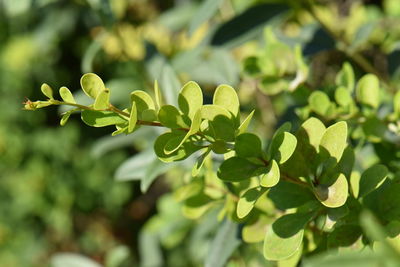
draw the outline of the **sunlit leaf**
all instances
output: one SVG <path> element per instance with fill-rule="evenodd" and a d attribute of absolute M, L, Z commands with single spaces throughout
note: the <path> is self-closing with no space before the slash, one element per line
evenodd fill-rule
<path fill-rule="evenodd" d="M 41 85 L 41 89 L 42 93 L 50 99 L 53 99 L 53 91 L 52 89 L 48 84 L 44 83 Z"/>
<path fill-rule="evenodd" d="M 341 172 L 333 177 L 332 177 L 328 183 L 324 184 L 319 184 L 315 189 L 315 194 L 321 203 L 327 207 L 331 208 L 335 208 L 344 205 L 347 199 L 348 195 L 348 183 L 346 178 Z"/>
<path fill-rule="evenodd" d="M 249 214 L 254 207 L 255 203 L 260 196 L 261 196 L 264 191 L 263 189 L 259 187 L 255 187 L 248 190 L 241 196 L 238 202 L 236 211 L 237 215 L 239 218 L 243 218 Z"/>
<path fill-rule="evenodd" d="M 97 96 L 94 103 L 94 109 L 96 109 L 100 110 L 109 108 L 110 104 L 110 91 L 107 89 L 100 91 Z"/>
<path fill-rule="evenodd" d="M 346 122 L 342 121 L 334 124 L 327 128 L 324 134 L 321 139 L 320 144 L 320 149 L 326 150 L 330 156 L 336 159 L 336 162 L 339 162 L 342 156 L 344 150 L 347 144 L 346 142 L 347 138 L 347 126 Z"/>
<path fill-rule="evenodd" d="M 270 148 L 271 157 L 276 160 L 279 164 L 281 164 L 287 161 L 293 153 L 295 150 L 297 144 L 297 140 L 295 136 L 288 132 L 284 132 L 274 137 L 271 143 Z"/>
<path fill-rule="evenodd" d="M 379 86 L 379 81 L 377 77 L 373 74 L 366 74 L 359 80 L 356 89 L 356 96 L 358 101 L 363 104 L 368 105 L 374 108 L 378 107 L 380 103 Z"/>
<path fill-rule="evenodd" d="M 73 95 L 72 94 L 70 90 L 66 87 L 61 87 L 59 91 L 59 93 L 62 99 L 66 102 L 75 104 L 76 102 Z"/>
<path fill-rule="evenodd" d="M 102 127 L 111 125 L 115 125 L 122 124 L 127 122 L 128 121 L 113 112 L 109 111 L 101 111 L 83 110 L 81 114 L 81 118 L 83 122 L 90 126 L 97 127 Z"/>
<path fill-rule="evenodd" d="M 264 187 L 272 187 L 276 185 L 279 182 L 280 178 L 280 172 L 279 167 L 276 161 L 275 160 L 271 160 L 267 169 L 266 168 L 266 173 L 262 175 L 260 181 L 260 185 Z"/>
<path fill-rule="evenodd" d="M 101 78 L 95 74 L 93 73 L 88 73 L 83 75 L 80 81 L 82 89 L 86 95 L 94 99 L 95 99 L 102 90 L 105 90 L 105 86 Z"/>
<path fill-rule="evenodd" d="M 192 120 L 194 116 L 197 111 L 198 110 L 202 107 L 203 103 L 203 95 L 201 89 L 197 83 L 191 81 L 191 82 L 186 83 L 182 88 L 181 92 L 179 93 L 178 100 L 179 107 L 183 113 L 189 117 Z"/>
<path fill-rule="evenodd" d="M 387 176 L 388 172 L 388 170 L 384 165 L 378 164 L 369 168 L 362 173 L 359 183 L 359 191 L 358 195 L 359 197 L 363 197 L 374 190 L 382 184 Z"/>

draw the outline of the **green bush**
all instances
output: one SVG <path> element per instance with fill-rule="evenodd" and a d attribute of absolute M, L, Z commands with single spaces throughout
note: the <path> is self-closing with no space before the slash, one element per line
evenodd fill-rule
<path fill-rule="evenodd" d="M 400 14 L 394 0 L 383 1 L 382 5 L 366 5 L 361 2 L 297 1 L 206 1 L 199 3 L 194 1 L 187 5 L 177 3 L 159 15 L 154 23 L 139 23 L 133 26 L 121 19 L 112 30 L 104 29 L 99 48 L 113 60 L 137 60 L 138 64 L 135 78 L 143 90 L 122 90 L 110 81 L 106 83 L 86 65 L 85 72 L 80 81 L 82 92 L 73 93 L 65 86 L 54 92 L 50 85 L 43 84 L 41 90 L 46 99 L 37 101 L 26 100 L 23 107 L 29 111 L 51 106 L 62 106 L 61 126 L 77 112 L 86 125 L 113 130 L 111 139 L 103 139 L 106 150 L 124 145 L 126 136 L 131 136 L 139 152 L 119 166 L 115 174 L 117 180 L 140 180 L 141 191 L 145 193 L 161 174 L 168 192 L 157 200 L 157 212 L 140 230 L 138 241 L 139 262 L 143 266 L 225 266 L 343 266 L 377 266 L 396 265 L 400 261 L 399 240 L 398 184 L 399 100 L 398 85 L 397 42 L 399 34 L 395 27 Z M 108 266 L 137 262 L 127 259 L 128 251 L 113 250 L 103 262 Z M 53 257 L 53 265 L 60 266 L 69 260 L 85 261 L 77 255 L 60 254 Z M 170 34 L 187 30 L 192 37 L 176 43 Z M 149 80 L 156 80 L 150 92 Z M 209 27 L 209 33 L 202 32 L 202 27 Z M 100 11 L 108 5 L 98 5 Z M 128 67 L 117 61 L 122 69 Z"/>

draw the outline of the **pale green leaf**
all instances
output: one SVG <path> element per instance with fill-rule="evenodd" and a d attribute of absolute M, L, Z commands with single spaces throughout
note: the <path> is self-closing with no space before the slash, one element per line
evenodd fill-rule
<path fill-rule="evenodd" d="M 240 125 L 237 132 L 238 135 L 246 132 L 252 118 L 254 114 L 255 110 L 253 110 L 245 119 Z"/>
<path fill-rule="evenodd" d="M 86 95 L 94 99 L 96 99 L 97 95 L 103 90 L 105 90 L 105 86 L 101 78 L 95 74 L 93 73 L 88 73 L 83 75 L 80 81 L 82 89 Z"/>
<path fill-rule="evenodd" d="M 102 127 L 112 125 L 117 125 L 126 123 L 127 121 L 123 118 L 113 112 L 109 111 L 101 111 L 84 110 L 81 114 L 81 118 L 83 122 L 90 126 L 97 127 Z"/>
<path fill-rule="evenodd" d="M 324 92 L 320 91 L 315 91 L 309 96 L 308 101 L 309 105 L 312 110 L 313 111 L 319 115 L 326 116 L 327 116 L 329 112 L 329 108 L 331 107 L 331 103 L 329 98 Z"/>
<path fill-rule="evenodd" d="M 354 89 L 355 79 L 354 71 L 351 65 L 347 62 L 345 62 L 342 67 L 342 68 L 338 73 L 336 77 L 336 83 L 338 86 L 342 86 L 346 88 L 350 93 L 352 93 Z"/>
<path fill-rule="evenodd" d="M 297 144 L 297 140 L 295 136 L 288 132 L 284 132 L 280 134 L 279 134 L 273 138 L 273 139 L 270 146 L 270 154 L 271 158 L 275 159 L 279 164 L 281 164 L 287 161 L 291 156 L 295 150 Z"/>
<path fill-rule="evenodd" d="M 320 144 L 320 150 L 322 149 L 326 150 L 328 154 L 332 157 L 336 159 L 336 162 L 339 162 L 342 156 L 344 150 L 347 144 L 346 142 L 347 138 L 347 123 L 343 121 L 334 124 L 327 128 L 324 134 L 321 139 Z"/>
<path fill-rule="evenodd" d="M 94 103 L 94 109 L 101 110 L 109 108 L 110 104 L 110 91 L 107 89 L 103 90 L 97 95 L 97 96 Z"/>
<path fill-rule="evenodd" d="M 343 107 L 349 106 L 349 105 L 353 103 L 353 100 L 351 96 L 350 91 L 346 88 L 342 86 L 341 86 L 337 88 L 335 92 L 335 99 L 338 104 Z"/>
<path fill-rule="evenodd" d="M 133 100 L 136 104 L 136 106 L 138 113 L 140 119 L 142 111 L 149 109 L 155 110 L 155 107 L 154 102 L 150 95 L 147 92 L 139 90 L 135 90 L 137 91 L 132 92 L 130 96 L 131 100 L 131 103 Z"/>
<path fill-rule="evenodd" d="M 180 107 L 181 111 L 191 119 L 193 119 L 194 116 L 197 111 L 198 110 L 202 107 L 203 103 L 203 95 L 200 87 L 197 83 L 190 81 L 184 85 L 179 94 L 178 99 L 179 109 Z"/>
<path fill-rule="evenodd" d="M 44 83 L 41 86 L 41 92 L 50 99 L 53 99 L 53 91 L 52 89 L 48 84 Z"/>
<path fill-rule="evenodd" d="M 341 172 L 333 177 L 329 183 L 325 184 L 320 184 L 316 187 L 314 192 L 316 196 L 321 203 L 327 207 L 332 208 L 336 208 L 344 205 L 347 199 L 348 195 L 348 183 L 346 178 Z"/>
<path fill-rule="evenodd" d="M 262 188 L 258 187 L 254 187 L 246 191 L 240 198 L 237 204 L 236 215 L 237 213 L 238 218 L 243 218 L 249 214 L 254 207 L 255 204 L 258 198 L 262 195 L 264 191 Z"/>
<path fill-rule="evenodd" d="M 379 86 L 379 79 L 373 74 L 365 74 L 359 81 L 356 88 L 356 96 L 358 101 L 363 104 L 368 105 L 374 108 L 378 107 L 380 103 Z"/>
<path fill-rule="evenodd" d="M 272 160 L 269 164 L 268 168 L 266 169 L 266 173 L 265 173 L 261 176 L 260 185 L 264 187 L 272 187 L 276 185 L 279 182 L 280 178 L 280 170 L 278 165 L 276 161 L 274 160 Z"/>
<path fill-rule="evenodd" d="M 60 125 L 63 126 L 66 124 L 71 114 L 71 112 L 67 112 L 63 114 L 61 119 L 60 121 Z"/>
<path fill-rule="evenodd" d="M 222 85 L 218 86 L 214 94 L 213 99 L 213 104 L 219 106 L 223 107 L 230 112 L 237 118 L 239 113 L 240 104 L 239 103 L 239 99 L 236 92 L 231 86 L 225 85 Z"/>
<path fill-rule="evenodd" d="M 311 117 L 308 119 L 302 124 L 299 132 L 304 131 L 304 136 L 302 137 L 308 138 L 308 140 L 309 144 L 313 146 L 316 150 L 318 150 L 322 138 L 326 130 L 326 128 L 324 124 L 318 119 L 313 117 Z"/>
<path fill-rule="evenodd" d="M 202 167 L 206 158 L 209 154 L 211 151 L 211 149 L 207 148 L 207 150 L 202 154 L 198 157 L 192 169 L 192 171 L 191 173 L 193 177 L 195 177 L 199 174 L 200 170 Z"/>
<path fill-rule="evenodd" d="M 296 213 L 294 214 L 288 214 L 283 216 L 278 219 L 271 225 L 267 229 L 264 241 L 264 256 L 267 260 L 271 260 L 276 261 L 283 260 L 288 258 L 295 254 L 301 246 L 303 238 L 304 232 L 304 228 L 309 221 L 312 217 L 313 213 Z"/>
<path fill-rule="evenodd" d="M 155 79 L 154 86 L 155 100 L 157 109 L 160 109 L 162 105 L 162 99 L 161 92 L 159 88 L 158 81 L 156 80 Z"/>
<path fill-rule="evenodd" d="M 136 103 L 134 102 L 132 102 L 132 106 L 131 108 L 129 121 L 128 128 L 128 133 L 131 133 L 135 129 L 137 121 L 137 116 Z"/>
<path fill-rule="evenodd" d="M 66 87 L 61 87 L 59 91 L 59 93 L 61 97 L 65 102 L 70 103 L 76 104 L 76 102 L 73 95 L 70 90 Z"/>

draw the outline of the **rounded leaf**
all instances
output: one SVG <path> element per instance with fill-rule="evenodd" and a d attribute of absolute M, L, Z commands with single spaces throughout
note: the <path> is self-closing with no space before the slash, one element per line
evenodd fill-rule
<path fill-rule="evenodd" d="M 41 86 L 41 92 L 50 99 L 53 99 L 53 91 L 52 89 L 48 84 L 44 83 Z"/>
<path fill-rule="evenodd" d="M 272 160 L 269 165 L 267 169 L 266 168 L 266 173 L 261 176 L 260 185 L 264 187 L 272 187 L 276 185 L 279 182 L 280 178 L 280 170 L 278 165 L 276 161 L 274 160 Z"/>
<path fill-rule="evenodd" d="M 61 87 L 59 91 L 59 93 L 62 99 L 66 102 L 75 104 L 76 102 L 70 90 L 66 87 Z"/>
<path fill-rule="evenodd" d="M 235 148 L 236 154 L 240 157 L 257 157 L 261 156 L 262 150 L 262 145 L 261 141 L 257 135 L 250 133 L 246 133 L 239 135 L 236 137 L 235 144 Z"/>
<path fill-rule="evenodd" d="M 348 195 L 348 183 L 346 177 L 342 173 L 338 173 L 335 177 L 330 184 L 321 184 L 316 187 L 314 192 L 319 201 L 325 206 L 331 208 L 336 208 L 344 205 L 347 199 Z"/>
<path fill-rule="evenodd" d="M 254 207 L 255 204 L 259 197 L 263 194 L 264 190 L 263 191 L 260 187 L 256 187 L 248 190 L 241 196 L 238 202 L 236 211 L 238 218 L 243 218 L 249 214 Z"/>
<path fill-rule="evenodd" d="M 179 92 L 178 100 L 178 104 L 181 111 L 191 119 L 192 119 L 197 111 L 197 110 L 201 108 L 203 104 L 203 96 L 202 91 L 200 87 L 196 82 L 190 81 L 183 86 L 180 93 Z"/>
<path fill-rule="evenodd" d="M 102 90 L 105 90 L 105 86 L 101 78 L 97 75 L 93 73 L 88 73 L 83 75 L 80 81 L 82 89 L 86 95 L 94 99 L 95 99 Z"/>
<path fill-rule="evenodd" d="M 260 166 L 253 163 L 245 159 L 237 157 L 231 157 L 223 162 L 220 166 L 217 174 L 220 179 L 227 181 L 238 181 L 250 178 L 255 170 L 259 168 Z"/>
<path fill-rule="evenodd" d="M 167 127 L 170 128 L 184 128 L 188 127 L 186 123 L 185 124 L 184 119 L 180 111 L 175 107 L 171 105 L 165 105 L 160 108 L 160 109 L 158 113 L 158 119 L 162 125 Z"/>
<path fill-rule="evenodd" d="M 236 92 L 231 86 L 227 85 L 219 85 L 216 89 L 213 98 L 213 104 L 219 106 L 223 107 L 230 112 L 236 117 L 238 117 L 240 104 L 239 103 L 239 99 Z"/>
<path fill-rule="evenodd" d="M 357 85 L 356 92 L 356 96 L 358 101 L 363 104 L 368 105 L 374 108 L 378 107 L 380 103 L 379 90 L 379 79 L 373 74 L 365 74 L 359 81 Z"/>
<path fill-rule="evenodd" d="M 97 95 L 97 96 L 94 103 L 94 109 L 96 109 L 100 110 L 109 108 L 110 104 L 110 100 L 109 102 L 110 96 L 110 91 L 107 89 L 103 90 Z"/>
<path fill-rule="evenodd" d="M 336 159 L 336 162 L 339 162 L 342 156 L 344 150 L 347 144 L 346 142 L 347 138 L 347 123 L 343 121 L 334 124 L 327 128 L 324 134 L 321 139 L 320 146 L 320 150 L 324 150 L 332 157 Z"/>
<path fill-rule="evenodd" d="M 309 96 L 308 100 L 310 108 L 316 113 L 320 115 L 325 116 L 328 114 L 331 103 L 329 98 L 324 92 L 320 91 L 315 91 Z"/>
<path fill-rule="evenodd" d="M 363 197 L 371 192 L 377 188 L 384 182 L 386 177 L 387 177 L 388 171 L 387 167 L 383 165 L 379 164 L 378 164 L 369 168 L 363 172 L 359 181 L 359 192 L 358 197 Z"/>
<path fill-rule="evenodd" d="M 281 164 L 287 161 L 291 156 L 295 150 L 295 149 L 297 145 L 297 140 L 295 136 L 288 132 L 284 132 L 274 137 L 271 143 L 270 152 L 271 158 L 275 159 L 279 164 Z"/>

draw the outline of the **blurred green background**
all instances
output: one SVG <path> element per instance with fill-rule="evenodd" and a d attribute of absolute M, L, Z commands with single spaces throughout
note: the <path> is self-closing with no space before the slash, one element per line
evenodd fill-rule
<path fill-rule="evenodd" d="M 0 266 L 80 266 L 68 262 L 84 262 L 93 259 L 84 266 L 95 266 L 95 261 L 108 267 L 125 266 L 201 266 L 215 231 L 216 213 L 211 213 L 196 223 L 182 217 L 179 204 L 169 195 L 161 196 L 180 181 L 175 178 L 185 176 L 183 165 L 157 166 L 154 172 L 132 173 L 132 165 L 126 164 L 126 160 L 141 151 L 151 149 L 157 130 L 138 131 L 135 135 L 110 138 L 111 129 L 96 129 L 86 126 L 74 115 L 65 127 L 59 127 L 59 110 L 52 108 L 35 112 L 22 111 L 22 103 L 26 99 L 41 99 L 40 86 L 44 81 L 56 89 L 62 86 L 68 86 L 82 103 L 86 100 L 80 91 L 79 79 L 84 72 L 96 72 L 113 92 L 112 102 L 118 105 L 126 104 L 128 94 L 133 90 L 151 90 L 154 80 L 158 80 L 167 100 L 173 99 L 182 84 L 189 80 L 196 80 L 202 87 L 209 102 L 215 85 L 226 83 L 238 88 L 245 115 L 257 106 L 255 131 L 264 137 L 269 136 L 279 120 L 289 120 L 295 116 L 287 95 L 274 98 L 273 103 L 255 89 L 254 80 L 243 78 L 242 60 L 257 51 L 264 27 L 268 25 L 282 33 L 279 37 L 289 45 L 302 44 L 305 55 L 318 54 L 310 64 L 315 69 L 312 83 L 319 85 L 332 78 L 331 72 L 336 72 L 346 58 L 334 51 L 334 43 L 325 35 L 321 35 L 309 17 L 285 6 L 289 1 L 247 0 L 215 1 L 177 0 L 0 0 L 0 193 Z M 400 7 L 395 1 L 354 1 L 356 8 L 350 10 L 348 33 L 352 37 L 359 26 L 387 15 L 399 17 Z M 397 50 L 398 31 L 392 22 L 382 26 L 390 28 L 391 34 L 382 38 L 378 32 L 360 37 L 356 48 L 379 48 L 387 54 Z M 139 176 L 153 177 L 143 184 L 114 180 L 136 180 Z M 250 248 L 243 248 L 252 259 L 264 259 Z M 149 187 L 155 177 L 168 170 L 165 181 L 158 181 Z M 148 152 L 142 157 L 148 166 L 153 160 Z M 328 68 L 320 68 L 331 57 L 334 63 Z M 370 49 L 372 56 L 379 62 L 379 56 Z M 296 98 L 302 99 L 301 89 Z M 145 166 L 135 165 L 137 169 Z M 78 254 L 89 257 L 80 258 Z"/>

